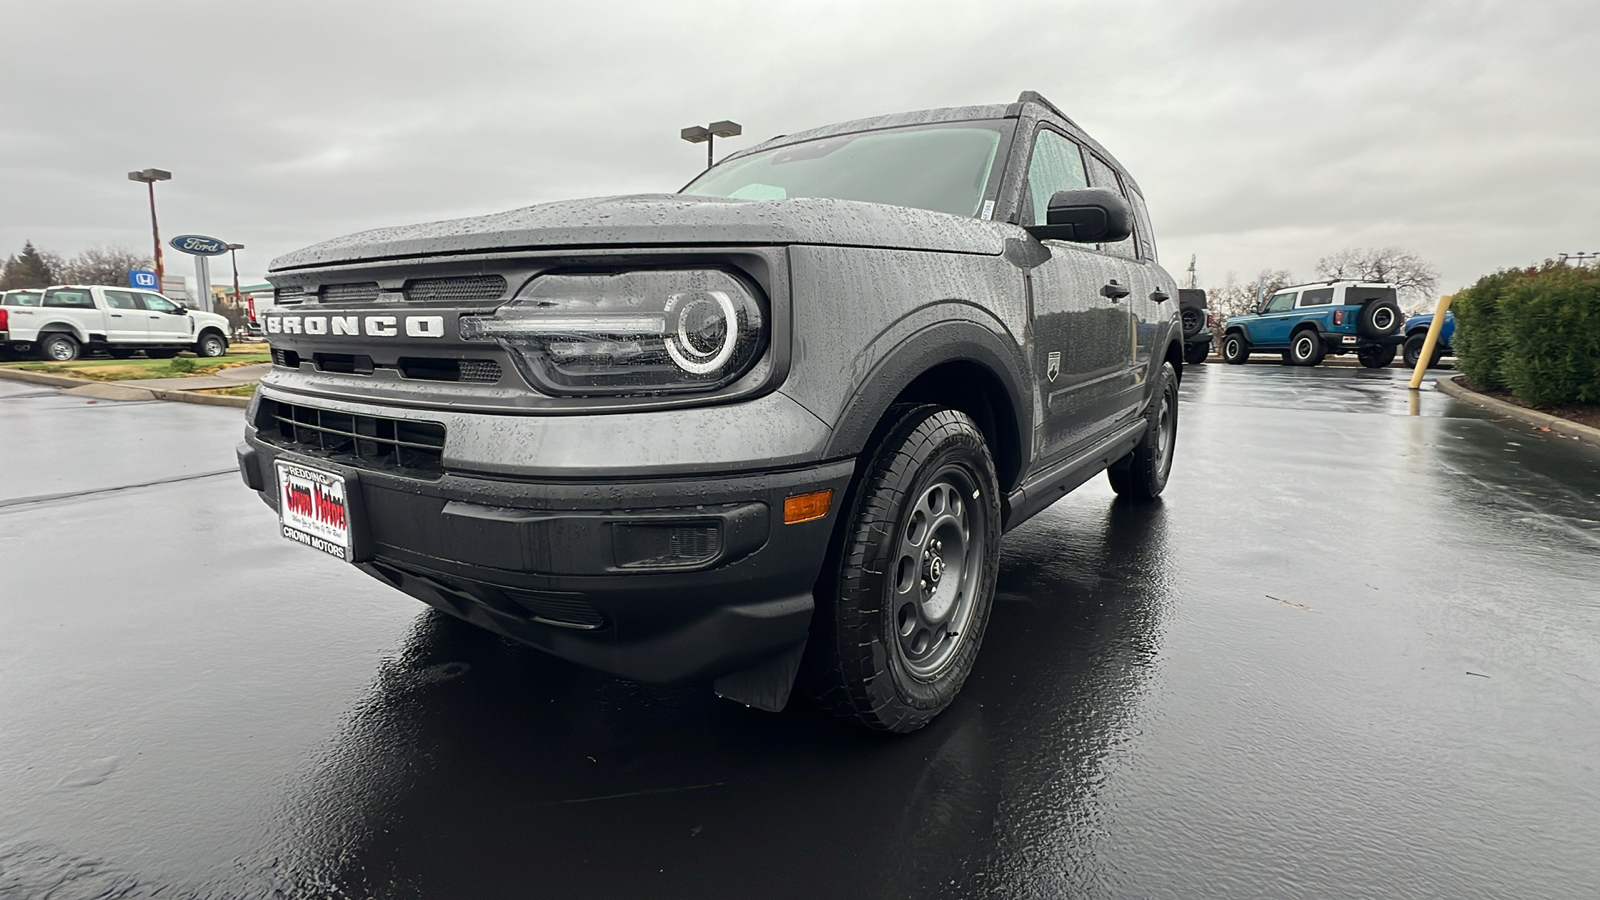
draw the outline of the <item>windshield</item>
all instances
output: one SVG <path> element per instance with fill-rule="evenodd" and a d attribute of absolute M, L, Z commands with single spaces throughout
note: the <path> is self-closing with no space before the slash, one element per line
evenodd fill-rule
<path fill-rule="evenodd" d="M 757 200 L 774 200 L 799 197 L 853 200 L 940 211 L 968 216 L 977 215 L 997 155 L 1004 123 L 1000 121 L 969 121 L 950 125 L 920 126 L 833 136 L 784 146 L 721 163 L 682 189 L 684 194 Z"/>

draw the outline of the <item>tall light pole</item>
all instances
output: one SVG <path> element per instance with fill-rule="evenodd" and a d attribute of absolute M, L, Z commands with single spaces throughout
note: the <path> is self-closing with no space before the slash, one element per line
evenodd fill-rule
<path fill-rule="evenodd" d="M 162 255 L 161 242 L 157 220 L 153 186 L 155 182 L 169 180 L 173 177 L 169 171 L 152 168 L 127 173 L 129 180 L 147 184 L 152 227 L 154 254 L 154 263 L 156 274 L 156 291 L 163 290 L 164 267 Z"/>
<path fill-rule="evenodd" d="M 244 244 L 230 243 L 225 246 L 229 252 L 232 265 L 233 287 L 233 305 L 235 310 L 243 310 L 243 306 L 240 291 L 236 254 L 237 249 L 244 249 Z"/>
<path fill-rule="evenodd" d="M 714 164 L 713 149 L 715 137 L 732 137 L 742 134 L 742 128 L 738 123 L 726 120 L 714 122 L 707 126 L 693 126 L 681 129 L 680 136 L 683 140 L 692 143 L 707 143 L 707 170 Z"/>

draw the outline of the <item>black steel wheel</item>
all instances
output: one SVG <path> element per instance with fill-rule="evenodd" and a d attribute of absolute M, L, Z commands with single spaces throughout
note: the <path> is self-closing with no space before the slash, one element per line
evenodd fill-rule
<path fill-rule="evenodd" d="M 1130 501 L 1140 502 L 1152 500 L 1162 493 L 1170 473 L 1177 436 L 1178 412 L 1178 377 L 1170 363 L 1164 363 L 1157 380 L 1156 393 L 1146 413 L 1147 428 L 1138 446 L 1126 456 L 1107 469 L 1108 478 L 1115 493 Z"/>
<path fill-rule="evenodd" d="M 53 333 L 46 336 L 39 344 L 39 351 L 43 359 L 53 362 L 69 362 L 78 358 L 81 352 L 81 347 L 75 338 L 70 335 L 62 333 Z"/>
<path fill-rule="evenodd" d="M 1286 353 L 1286 361 L 1296 366 L 1315 366 L 1321 362 L 1326 352 L 1325 345 L 1317 332 L 1308 328 L 1291 336 L 1289 349 Z"/>
<path fill-rule="evenodd" d="M 1363 366 L 1369 368 L 1382 368 L 1387 366 L 1393 361 L 1396 354 L 1396 349 L 1394 345 L 1377 345 L 1357 348 L 1357 357 Z"/>
<path fill-rule="evenodd" d="M 1247 361 L 1250 353 L 1250 342 L 1241 332 L 1235 331 L 1225 334 L 1222 345 L 1222 356 L 1224 361 L 1229 364 L 1242 364 Z"/>
<path fill-rule="evenodd" d="M 1205 312 L 1197 307 L 1184 307 L 1180 313 L 1180 321 L 1182 329 L 1182 333 L 1185 338 L 1191 337 L 1200 331 L 1205 323 Z"/>
<path fill-rule="evenodd" d="M 847 512 L 817 592 L 817 607 L 807 651 L 805 678 L 808 691 L 820 707 L 874 729 L 904 733 L 923 727 L 953 701 L 973 667 L 992 604 L 999 554 L 1000 502 L 992 455 L 977 424 L 964 413 L 930 404 L 892 409 L 893 422 L 877 443 L 845 507 Z"/>
<path fill-rule="evenodd" d="M 1419 332 L 1408 337 L 1403 348 L 1403 357 L 1406 367 L 1414 369 L 1419 359 L 1426 341 L 1426 332 Z M 1444 355 L 1442 348 L 1436 346 L 1427 368 L 1437 368 Z"/>
<path fill-rule="evenodd" d="M 1185 346 L 1183 359 L 1185 363 L 1191 365 L 1203 364 L 1208 359 L 1210 351 L 1210 342 L 1195 342 Z"/>

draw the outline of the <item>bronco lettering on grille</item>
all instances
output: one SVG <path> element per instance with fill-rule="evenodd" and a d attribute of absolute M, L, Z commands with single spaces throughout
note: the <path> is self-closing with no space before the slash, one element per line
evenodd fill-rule
<path fill-rule="evenodd" d="M 434 339 L 446 337 L 445 317 L 437 315 L 400 316 L 386 315 L 353 316 L 349 315 L 269 315 L 263 317 L 265 330 L 268 334 L 345 335 L 359 335 L 384 338 L 399 337 Z"/>

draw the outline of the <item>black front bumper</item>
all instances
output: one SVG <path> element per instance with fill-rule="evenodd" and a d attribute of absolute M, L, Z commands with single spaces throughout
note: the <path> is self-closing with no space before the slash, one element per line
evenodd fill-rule
<path fill-rule="evenodd" d="M 279 448 L 251 433 L 237 451 L 242 476 L 270 507 L 278 508 L 274 460 L 280 457 L 345 476 L 351 492 L 357 563 L 365 572 L 434 607 L 557 656 L 632 679 L 659 684 L 707 680 L 750 667 L 796 646 L 806 638 L 813 606 L 812 592 L 853 471 L 851 459 L 799 470 L 732 476 L 626 482 L 525 482 L 451 473 L 428 479 L 348 465 Z M 832 488 L 832 506 L 826 518 L 790 525 L 781 521 L 785 497 Z"/>

